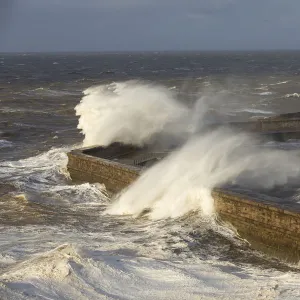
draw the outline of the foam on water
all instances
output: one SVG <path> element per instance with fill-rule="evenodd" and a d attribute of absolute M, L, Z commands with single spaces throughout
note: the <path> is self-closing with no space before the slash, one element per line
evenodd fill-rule
<path fill-rule="evenodd" d="M 269 85 L 280 85 L 288 83 L 290 81 L 281 81 L 283 82 L 279 82 L 272 84 Z"/>
<path fill-rule="evenodd" d="M 57 204 L 65 204 L 70 202 L 74 204 L 93 203 L 101 203 L 101 201 L 106 201 L 106 195 L 105 188 L 100 184 L 91 185 L 87 183 L 76 185 L 69 185 L 69 176 L 66 169 L 67 161 L 67 157 L 66 152 L 71 150 L 74 147 L 67 147 L 63 148 L 56 148 L 37 156 L 17 161 L 5 161 L 0 163 L 0 178 L 3 183 L 8 182 L 24 192 L 27 198 L 32 200 L 41 201 L 40 198 L 44 201 L 48 200 Z M 41 197 L 44 193 L 48 197 Z"/>
<path fill-rule="evenodd" d="M 14 226 L 0 225 L 0 299 L 9 299 L 198 299 L 299 299 L 300 282 L 298 274 L 258 268 L 247 263 L 237 263 L 233 261 L 249 252 L 244 248 L 245 242 L 236 237 L 232 231 L 219 225 L 210 215 L 213 211 L 210 189 L 229 181 L 256 186 L 268 187 L 286 182 L 292 177 L 297 176 L 299 163 L 291 153 L 288 157 L 282 152 L 261 149 L 249 142 L 249 136 L 222 129 L 207 133 L 200 131 L 208 121 L 207 116 L 208 109 L 205 105 L 209 98 L 203 98 L 190 110 L 171 96 L 164 101 L 165 88 L 159 87 L 155 97 L 151 94 L 156 87 L 130 83 L 126 88 L 119 84 L 94 89 L 88 92 L 76 110 L 81 113 L 80 127 L 88 137 L 87 144 L 121 141 L 142 144 L 156 136 L 176 138 L 176 134 L 185 134 L 184 145 L 165 160 L 151 168 L 110 207 L 102 186 L 90 184 L 71 184 L 66 171 L 67 152 L 74 147 L 57 148 L 28 159 L 0 163 L 0 178 L 2 182 L 12 184 L 26 196 L 27 202 L 43 203 L 44 213 L 34 210 L 34 218 L 38 213 L 47 216 L 49 206 L 59 217 L 51 223 L 44 222 L 38 225 Z M 147 208 L 151 209 L 149 216 L 157 220 L 107 215 L 107 208 L 113 213 L 138 215 Z M 121 100 L 127 111 L 119 111 L 117 107 Z M 135 105 L 140 98 L 142 105 L 135 111 Z M 159 98 L 165 111 L 159 112 Z M 134 95 L 133 99 L 123 97 L 124 89 L 126 95 Z M 13 207 L 6 211 L 6 218 L 13 211 Z M 237 251 L 233 256 L 227 256 L 233 249 Z M 116 125 L 117 129 L 113 131 L 108 125 Z M 144 135 L 141 129 L 145 129 L 149 132 Z M 224 242 L 220 247 L 218 238 Z M 200 209 L 203 213 L 192 212 Z M 182 218 L 171 219 L 185 214 Z M 22 209 L 20 216 L 26 214 Z M 135 93 L 132 88 L 141 91 Z"/>
<path fill-rule="evenodd" d="M 292 93 L 291 94 L 287 94 L 286 93 L 285 98 L 300 98 L 300 94 L 298 93 Z"/>
<path fill-rule="evenodd" d="M 258 114 L 271 115 L 275 113 L 273 112 L 268 110 L 264 110 L 251 108 L 242 108 L 244 109 L 239 109 L 235 111 L 238 112 L 245 112 L 249 113 Z"/>
<path fill-rule="evenodd" d="M 266 92 L 258 93 L 258 95 L 265 96 L 273 95 L 273 92 L 268 92 L 270 91 Z"/>
<path fill-rule="evenodd" d="M 205 238 L 207 234 L 213 238 L 209 230 L 217 231 L 233 243 L 235 238 L 230 231 L 217 225 L 211 220 L 204 221 L 198 216 L 190 217 L 186 220 L 169 221 L 165 220 L 153 222 L 146 219 L 133 220 L 104 215 L 100 212 L 95 220 L 95 207 L 82 209 L 79 205 L 76 210 L 84 216 L 78 227 L 66 226 L 56 223 L 52 225 L 19 226 L 1 227 L 0 236 L 0 246 L 2 250 L 1 264 L 5 266 L 0 273 L 0 291 L 1 299 L 113 299 L 117 298 L 130 299 L 199 299 L 229 299 L 240 297 L 247 299 L 262 299 L 283 293 L 286 297 L 298 295 L 298 281 L 295 274 L 286 275 L 274 270 L 270 276 L 268 270 L 264 271 L 246 265 L 237 267 L 234 263 L 214 259 L 220 250 L 218 246 L 210 245 Z M 65 171 L 66 157 L 65 152 L 71 148 L 62 148 L 51 150 L 38 156 L 18 161 L 1 163 L 1 181 L 14 182 L 19 188 L 29 194 L 34 191 L 42 202 L 46 191 L 49 197 L 56 199 L 56 192 L 73 208 L 73 204 L 101 202 L 106 208 L 107 202 L 94 185 L 68 185 Z M 194 239 L 189 233 L 196 231 L 204 236 L 205 243 Z M 52 205 L 59 211 L 60 203 L 53 201 Z M 195 253 L 191 248 L 198 248 Z"/>
<path fill-rule="evenodd" d="M 189 262 L 155 260 L 141 257 L 111 256 L 105 252 L 97 251 L 87 251 L 83 249 L 78 249 L 66 244 L 55 249 L 41 254 L 16 266 L 9 271 L 1 275 L 0 279 L 5 282 L 7 295 L 15 289 L 15 295 L 26 296 L 30 298 L 53 299 L 114 299 L 118 298 L 127 299 L 200 299 L 248 299 L 274 299 L 279 296 L 288 299 L 297 299 L 299 286 L 296 274 L 282 274 L 275 272 L 271 275 L 267 272 L 253 270 L 235 266 L 229 263 L 207 261 Z M 26 294 L 21 294 L 26 288 Z"/>

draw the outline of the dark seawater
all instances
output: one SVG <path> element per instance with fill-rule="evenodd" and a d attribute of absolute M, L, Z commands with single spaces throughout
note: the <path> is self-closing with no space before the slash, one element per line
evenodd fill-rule
<path fill-rule="evenodd" d="M 231 98 L 232 110 L 243 110 L 238 105 L 246 103 L 248 111 L 247 117 L 261 114 L 260 110 L 272 113 L 300 111 L 299 99 L 296 95 L 300 93 L 299 81 L 300 75 L 300 52 L 293 52 L 253 53 L 249 52 L 235 53 L 166 53 L 88 54 L 0 54 L 0 138 L 14 144 L 12 148 L 4 141 L 0 147 L 0 159 L 4 160 L 30 156 L 55 146 L 73 144 L 82 140 L 76 129 L 77 119 L 73 109 L 80 100 L 82 91 L 92 85 L 136 79 L 148 80 L 161 83 L 167 86 L 176 88 L 183 98 L 189 99 L 199 91 L 212 89 L 226 93 L 226 99 Z"/>
<path fill-rule="evenodd" d="M 300 52 L 266 52 L 164 53 L 154 53 L 60 54 L 0 54 L 0 299 L 200 299 L 291 299 L 298 299 L 300 279 L 292 267 L 267 257 L 250 249 L 248 244 L 236 236 L 229 230 L 210 220 L 202 220 L 196 212 L 177 220 L 151 221 L 145 218 L 114 217 L 102 214 L 109 202 L 101 186 L 88 184 L 76 185 L 72 184 L 65 169 L 67 160 L 65 153 L 83 142 L 83 136 L 77 128 L 78 119 L 73 108 L 80 102 L 83 91 L 90 86 L 134 79 L 157 83 L 175 91 L 182 102 L 192 103 L 202 94 L 217 95 L 223 102 L 218 101 L 217 106 L 229 120 L 243 120 L 283 113 L 300 111 Z"/>

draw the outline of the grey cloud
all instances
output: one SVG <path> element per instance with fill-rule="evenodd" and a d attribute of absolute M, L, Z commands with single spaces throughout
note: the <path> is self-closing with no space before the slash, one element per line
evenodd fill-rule
<path fill-rule="evenodd" d="M 8 23 L 12 15 L 13 6 L 15 5 L 15 1 L 13 0 L 0 0 L 0 30 L 4 30 L 5 26 L 7 26 Z"/>
<path fill-rule="evenodd" d="M 300 0 L 294 0 L 184 0 L 22 0 L 6 11 L 11 11 L 13 16 L 5 30 L 7 38 L 5 44 L 0 45 L 0 50 L 30 51 L 79 50 L 85 51 L 94 50 L 98 51 L 117 50 L 168 50 L 225 49 L 300 48 L 300 43 L 297 39 L 297 32 L 300 25 L 298 14 L 300 10 Z"/>

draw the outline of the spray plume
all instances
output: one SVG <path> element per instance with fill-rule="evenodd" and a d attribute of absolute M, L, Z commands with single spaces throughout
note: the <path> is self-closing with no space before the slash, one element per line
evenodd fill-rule
<path fill-rule="evenodd" d="M 144 172 L 141 177 L 128 188 L 117 196 L 107 213 L 114 214 L 130 214 L 137 217 L 147 209 L 149 217 L 156 219 L 182 216 L 190 211 L 199 210 L 205 215 L 212 215 L 214 211 L 213 200 L 211 194 L 212 189 L 227 184 L 236 184 L 250 188 L 257 188 L 270 189 L 275 186 L 287 184 L 291 178 L 299 177 L 300 167 L 299 159 L 294 153 L 260 147 L 253 137 L 247 134 L 234 132 L 228 129 L 220 128 L 208 132 L 202 130 L 208 123 L 209 99 L 203 97 L 197 101 L 194 107 L 189 108 L 180 103 L 173 93 L 164 87 L 135 82 L 96 87 L 86 90 L 82 101 L 76 108 L 76 113 L 80 115 L 79 126 L 85 135 L 85 145 L 93 144 L 108 145 L 113 142 L 120 142 L 138 145 L 143 145 L 152 141 L 157 137 L 162 138 L 181 140 L 182 146 L 163 160 Z"/>

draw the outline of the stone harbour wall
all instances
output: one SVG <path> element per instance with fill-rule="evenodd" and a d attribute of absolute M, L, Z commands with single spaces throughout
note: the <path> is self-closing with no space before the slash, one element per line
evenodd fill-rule
<path fill-rule="evenodd" d="M 81 151 L 73 151 L 68 154 L 68 170 L 72 179 L 76 181 L 95 183 L 103 183 L 106 187 L 108 191 L 113 192 L 118 192 L 132 183 L 139 176 L 141 169 L 137 167 L 133 167 L 125 165 L 112 161 L 91 156 L 83 154 Z"/>
<path fill-rule="evenodd" d="M 248 196 L 230 191 L 221 189 L 215 189 L 212 194 L 215 203 L 215 210 L 219 219 L 224 222 L 233 226 L 241 237 L 248 240 L 253 248 L 263 251 L 274 256 L 280 257 L 289 261 L 299 261 L 300 255 L 300 205 L 296 204 L 277 202 L 271 201 L 262 197 L 257 198 Z M 93 183 L 97 182 L 105 184 L 108 191 L 116 193 L 127 187 L 140 176 L 142 169 L 139 167 L 121 164 L 117 162 L 88 155 L 79 149 L 68 153 L 68 170 L 72 179 L 76 181 Z"/>
<path fill-rule="evenodd" d="M 228 123 L 229 127 L 245 130 L 247 130 L 260 133 L 272 133 L 293 132 L 300 132 L 300 119 L 294 119 L 290 120 L 286 119 L 260 119 L 260 120 L 249 122 L 236 122 Z"/>
<path fill-rule="evenodd" d="M 246 239 L 251 243 L 253 247 L 288 261 L 298 262 L 300 258 L 300 205 L 291 205 L 275 203 L 272 201 L 267 201 L 261 198 L 257 199 L 248 197 L 244 195 L 222 190 L 215 189 L 212 194 L 214 201 L 216 212 L 222 221 L 227 222 L 236 228 L 237 232 L 241 237 Z"/>

